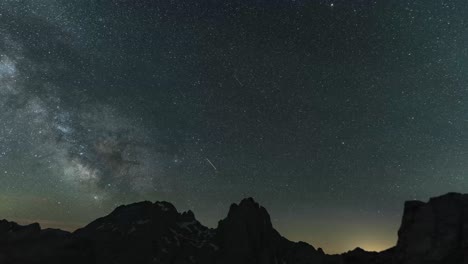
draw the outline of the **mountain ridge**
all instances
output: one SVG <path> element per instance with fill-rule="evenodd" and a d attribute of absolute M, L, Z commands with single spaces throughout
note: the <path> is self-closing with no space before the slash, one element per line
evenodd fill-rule
<path fill-rule="evenodd" d="M 401 226 L 398 232 L 398 240 L 395 246 L 380 252 L 368 252 L 359 248 L 341 254 L 329 255 L 305 242 L 293 242 L 284 237 L 273 227 L 268 211 L 251 197 L 243 199 L 239 204 L 232 203 L 226 218 L 219 221 L 217 228 L 208 228 L 199 222 L 192 211 L 178 212 L 175 206 L 168 202 L 162 201 L 153 202 L 147 201 L 118 206 L 109 214 L 93 221 L 87 225 L 72 232 L 63 231 L 58 229 L 41 229 L 38 223 L 23 226 L 4 220 L 0 220 L 0 263 L 160 263 L 188 264 L 192 263 L 215 264 L 228 264 L 241 263 L 250 264 L 285 263 L 350 264 L 354 263 L 371 264 L 396 264 L 443 263 L 464 264 L 468 263 L 468 194 L 450 193 L 432 198 L 427 202 L 415 201 L 406 201 Z"/>

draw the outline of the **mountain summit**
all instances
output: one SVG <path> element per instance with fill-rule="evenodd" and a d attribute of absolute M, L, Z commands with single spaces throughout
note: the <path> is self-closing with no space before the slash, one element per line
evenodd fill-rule
<path fill-rule="evenodd" d="M 251 198 L 244 199 L 238 204 L 232 204 L 226 218 L 220 221 L 217 228 L 211 229 L 200 224 L 191 211 L 179 213 L 173 205 L 167 202 L 141 202 L 118 207 L 110 214 L 96 220 L 72 233 L 54 229 L 41 230 L 38 224 L 23 226 L 4 220 L 0 221 L 0 264 L 9 263 L 109 263 L 214 264 L 367 264 L 464 264 L 468 263 L 468 194 L 449 193 L 429 200 L 429 202 L 411 201 L 406 202 L 397 245 L 382 252 L 367 252 L 359 248 L 340 255 L 325 255 L 322 250 L 302 242 L 292 242 L 281 236 L 273 227 L 267 210 Z"/>

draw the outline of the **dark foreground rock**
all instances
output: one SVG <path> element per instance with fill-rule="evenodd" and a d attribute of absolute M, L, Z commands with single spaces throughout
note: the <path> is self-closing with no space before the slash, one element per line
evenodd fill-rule
<path fill-rule="evenodd" d="M 38 224 L 23 226 L 4 220 L 0 221 L 0 264 L 7 263 L 118 263 L 209 264 L 408 264 L 468 264 L 468 195 L 450 193 L 441 197 L 433 198 L 428 202 L 411 201 L 406 203 L 397 246 L 382 252 L 367 252 L 359 248 L 340 255 L 326 255 L 323 251 L 303 242 L 292 242 L 281 236 L 272 226 L 268 212 L 251 198 L 245 199 L 238 204 L 231 205 L 227 218 L 220 221 L 217 229 L 209 229 L 198 222 L 191 211 L 179 213 L 172 204 L 165 202 L 142 202 L 119 207 L 109 214 L 72 233 L 54 229 L 41 230 Z"/>
<path fill-rule="evenodd" d="M 438 263 L 468 263 L 468 194 L 449 193 L 449 194 L 431 199 L 428 203 L 416 201 L 406 202 L 401 226 L 399 232 L 399 237 L 397 245 L 395 249 L 399 263 L 412 264 L 427 263 L 425 264 Z"/>

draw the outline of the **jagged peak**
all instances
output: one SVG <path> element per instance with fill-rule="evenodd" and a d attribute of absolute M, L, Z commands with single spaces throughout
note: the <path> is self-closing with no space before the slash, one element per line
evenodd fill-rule
<path fill-rule="evenodd" d="M 260 207 L 259 203 L 257 203 L 253 197 L 250 197 L 242 199 L 240 203 L 239 202 L 239 206 L 255 207 L 259 208 Z"/>
<path fill-rule="evenodd" d="M 231 204 L 228 214 L 226 218 L 218 222 L 218 231 L 222 233 L 225 231 L 223 230 L 231 229 L 235 230 L 241 228 L 241 226 L 247 226 L 256 230 L 255 232 L 270 233 L 276 233 L 276 230 L 274 230 L 270 219 L 270 216 L 266 209 L 258 204 L 252 197 L 243 199 L 239 204 Z"/>
<path fill-rule="evenodd" d="M 155 209 L 158 210 L 165 212 L 178 213 L 178 212 L 174 205 L 168 202 L 164 201 L 157 201 L 153 203 L 154 202 L 148 201 L 140 201 L 142 202 L 138 202 L 125 205 L 118 206 L 111 214 L 111 215 L 120 214 L 125 212 L 134 211 L 142 211 Z"/>
<path fill-rule="evenodd" d="M 187 211 L 186 211 L 182 213 L 182 217 L 188 219 L 195 219 L 195 215 L 194 215 L 193 211 L 189 210 Z"/>
<path fill-rule="evenodd" d="M 96 231 L 101 232 L 108 232 L 132 234 L 139 233 L 138 231 L 145 230 L 158 230 L 168 228 L 182 227 L 186 229 L 187 225 L 195 225 L 198 231 L 203 231 L 208 228 L 204 226 L 198 221 L 196 219 L 194 213 L 190 210 L 185 212 L 179 213 L 174 205 L 165 201 L 159 201 L 153 202 L 147 201 L 143 201 L 117 207 L 117 208 L 108 215 L 95 220 L 86 226 L 75 231 L 74 233 L 80 235 L 86 235 Z"/>
<path fill-rule="evenodd" d="M 264 219 L 271 226 L 270 217 L 266 209 L 254 200 L 254 198 L 250 197 L 248 198 L 243 198 L 239 204 L 234 204 L 236 203 L 231 204 L 228 214 L 227 219 L 232 218 L 244 218 L 253 217 L 258 218 L 260 217 Z"/>

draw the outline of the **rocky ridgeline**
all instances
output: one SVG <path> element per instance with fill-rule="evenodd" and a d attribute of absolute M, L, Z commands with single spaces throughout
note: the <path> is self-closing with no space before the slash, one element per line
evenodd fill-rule
<path fill-rule="evenodd" d="M 119 207 L 109 214 L 72 233 L 54 229 L 41 230 L 38 224 L 23 226 L 4 220 L 0 221 L 0 263 L 113 263 L 216 264 L 360 264 L 468 264 L 468 195 L 451 193 L 432 199 L 427 203 L 416 201 L 406 202 L 398 241 L 396 246 L 382 252 L 367 252 L 359 248 L 340 255 L 326 255 L 323 251 L 303 242 L 292 242 L 281 236 L 272 226 L 268 212 L 251 198 L 245 199 L 238 204 L 231 205 L 227 218 L 220 221 L 216 229 L 210 229 L 200 224 L 191 211 L 179 213 L 172 204 L 165 202 L 142 202 Z"/>

